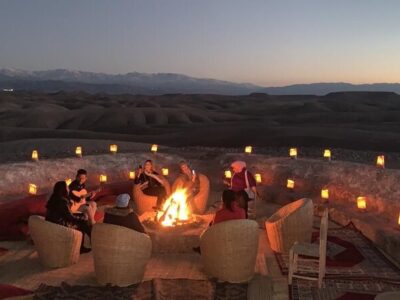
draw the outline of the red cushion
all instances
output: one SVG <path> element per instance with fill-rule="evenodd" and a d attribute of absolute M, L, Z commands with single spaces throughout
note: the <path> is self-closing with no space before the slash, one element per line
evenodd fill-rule
<path fill-rule="evenodd" d="M 46 206 L 48 195 L 43 194 L 41 195 L 29 196 L 24 198 L 0 204 L 0 240 L 17 240 L 24 239 L 28 233 L 27 221 L 31 215 L 39 215 L 44 216 L 46 212 Z M 131 195 L 133 183 L 132 181 L 126 181 L 124 182 L 118 182 L 104 185 L 102 191 L 97 194 L 94 199 L 95 201 L 99 201 L 99 205 L 113 205 L 115 202 L 115 197 L 120 194 L 127 193 Z M 104 216 L 96 213 L 96 220 L 100 219 Z"/>
<path fill-rule="evenodd" d="M 27 290 L 16 287 L 11 285 L 1 284 L 0 285 L 0 299 L 3 299 L 11 297 L 22 296 L 32 294 L 32 291 Z"/>

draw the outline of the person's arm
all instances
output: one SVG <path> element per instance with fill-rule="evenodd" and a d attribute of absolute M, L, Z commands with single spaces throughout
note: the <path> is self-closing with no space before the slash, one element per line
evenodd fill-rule
<path fill-rule="evenodd" d="M 255 178 L 251 172 L 247 172 L 248 176 L 249 185 L 251 189 L 257 197 L 258 196 L 259 196 L 257 189 L 257 184 Z"/>
<path fill-rule="evenodd" d="M 75 224 L 77 224 L 83 221 L 86 221 L 85 216 L 84 214 L 74 215 L 71 212 L 66 200 L 61 206 L 60 209 L 61 209 L 61 213 L 64 219 L 68 222 Z"/>

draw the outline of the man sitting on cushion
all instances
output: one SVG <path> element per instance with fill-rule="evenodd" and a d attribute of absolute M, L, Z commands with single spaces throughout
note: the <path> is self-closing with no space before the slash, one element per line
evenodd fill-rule
<path fill-rule="evenodd" d="M 121 226 L 138 231 L 138 232 L 145 233 L 145 231 L 136 213 L 130 208 L 128 206 L 131 197 L 127 194 L 119 194 L 116 199 L 116 206 L 112 208 L 108 208 L 105 210 L 104 223 L 112 224 Z"/>

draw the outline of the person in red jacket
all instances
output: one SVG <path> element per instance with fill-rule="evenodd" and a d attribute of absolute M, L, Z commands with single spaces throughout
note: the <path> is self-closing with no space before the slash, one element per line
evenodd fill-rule
<path fill-rule="evenodd" d="M 235 161 L 231 164 L 231 168 L 233 172 L 232 177 L 230 181 L 225 180 L 225 184 L 227 184 L 231 190 L 237 193 L 239 206 L 245 209 L 246 213 L 246 218 L 248 211 L 248 201 L 254 201 L 258 195 L 256 185 L 256 181 L 252 173 L 246 169 L 246 163 L 242 161 Z"/>
<path fill-rule="evenodd" d="M 231 220 L 242 219 L 246 219 L 246 213 L 244 209 L 240 207 L 239 206 L 237 200 L 236 202 L 237 194 L 232 190 L 225 190 L 222 195 L 223 207 L 219 210 L 217 211 L 212 224 L 214 225 L 218 223 Z"/>

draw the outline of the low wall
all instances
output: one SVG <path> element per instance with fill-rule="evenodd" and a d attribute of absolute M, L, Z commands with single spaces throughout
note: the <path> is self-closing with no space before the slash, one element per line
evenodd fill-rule
<path fill-rule="evenodd" d="M 153 159 L 155 163 L 156 168 L 159 169 L 165 165 L 170 166 L 174 165 L 178 168 L 177 162 L 181 160 L 180 156 L 165 154 L 135 153 L 130 154 L 113 154 L 90 156 L 86 156 L 82 158 L 72 158 L 41 160 L 37 162 L 23 162 L 4 164 L 0 164 L 0 202 L 15 199 L 27 195 L 29 182 L 38 185 L 38 193 L 48 193 L 52 189 L 55 182 L 69 178 L 73 179 L 78 169 L 83 168 L 88 171 L 88 186 L 99 185 L 99 174 L 107 174 L 107 182 L 127 181 L 129 177 L 129 171 L 136 169 L 139 164 L 143 164 L 146 159 Z"/>

